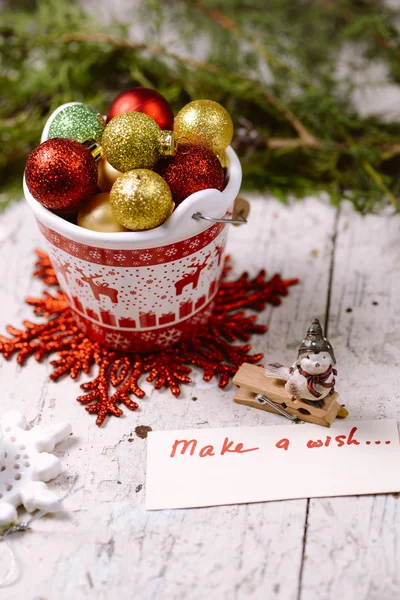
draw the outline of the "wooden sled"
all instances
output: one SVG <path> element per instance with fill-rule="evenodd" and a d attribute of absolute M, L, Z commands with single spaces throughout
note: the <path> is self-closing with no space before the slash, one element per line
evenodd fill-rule
<path fill-rule="evenodd" d="M 285 390 L 285 380 L 270 378 L 265 376 L 263 367 L 244 363 L 233 378 L 233 383 L 239 387 L 234 399 L 236 403 L 283 415 L 292 420 L 297 419 L 326 427 L 330 427 L 336 417 L 344 417 L 348 416 L 348 411 L 338 403 L 338 392 L 325 398 L 325 405 L 321 408 L 315 407 L 300 399 L 296 399 Z"/>

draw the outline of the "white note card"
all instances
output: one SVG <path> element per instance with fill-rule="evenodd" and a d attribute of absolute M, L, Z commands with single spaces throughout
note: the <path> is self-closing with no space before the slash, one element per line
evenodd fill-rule
<path fill-rule="evenodd" d="M 196 507 L 301 498 L 400 492 L 400 449 L 396 420 L 368 420 L 362 421 L 335 421 L 330 429 L 310 424 L 236 428 L 196 429 L 176 431 L 154 431 L 148 434 L 146 495 L 146 510 L 158 509 Z"/>

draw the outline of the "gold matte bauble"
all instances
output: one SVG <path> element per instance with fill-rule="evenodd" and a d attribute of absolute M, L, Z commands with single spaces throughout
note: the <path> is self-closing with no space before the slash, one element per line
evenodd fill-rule
<path fill-rule="evenodd" d="M 159 174 L 146 169 L 138 169 L 127 172 L 115 181 L 110 193 L 110 202 L 114 217 L 123 225 L 132 230 L 146 230 L 154 228 L 162 224 L 172 213 L 174 209 L 174 204 L 169 186 Z"/>
<path fill-rule="evenodd" d="M 179 141 L 203 145 L 214 151 L 217 155 L 224 154 L 225 149 L 228 147 L 232 140 L 233 134 L 233 123 L 228 111 L 217 102 L 209 100 L 195 100 L 183 107 L 175 118 L 174 131 Z"/>
<path fill-rule="evenodd" d="M 115 218 L 112 211 L 109 199 L 110 195 L 109 193 L 101 193 L 93 196 L 88 200 L 78 213 L 77 224 L 82 227 L 90 230 L 107 233 L 128 231 Z"/>

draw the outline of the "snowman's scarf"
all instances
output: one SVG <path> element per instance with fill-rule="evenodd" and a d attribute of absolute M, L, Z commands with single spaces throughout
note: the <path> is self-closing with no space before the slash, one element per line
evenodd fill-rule
<path fill-rule="evenodd" d="M 299 373 L 306 378 L 307 382 L 307 388 L 310 393 L 316 398 L 320 398 L 322 394 L 315 390 L 314 385 L 319 385 L 325 388 L 333 388 L 335 384 L 335 379 L 334 377 L 330 383 L 326 382 L 326 381 L 332 373 L 336 376 L 337 372 L 332 365 L 323 373 L 314 375 L 310 374 L 305 371 L 299 366 L 297 366 Z"/>

